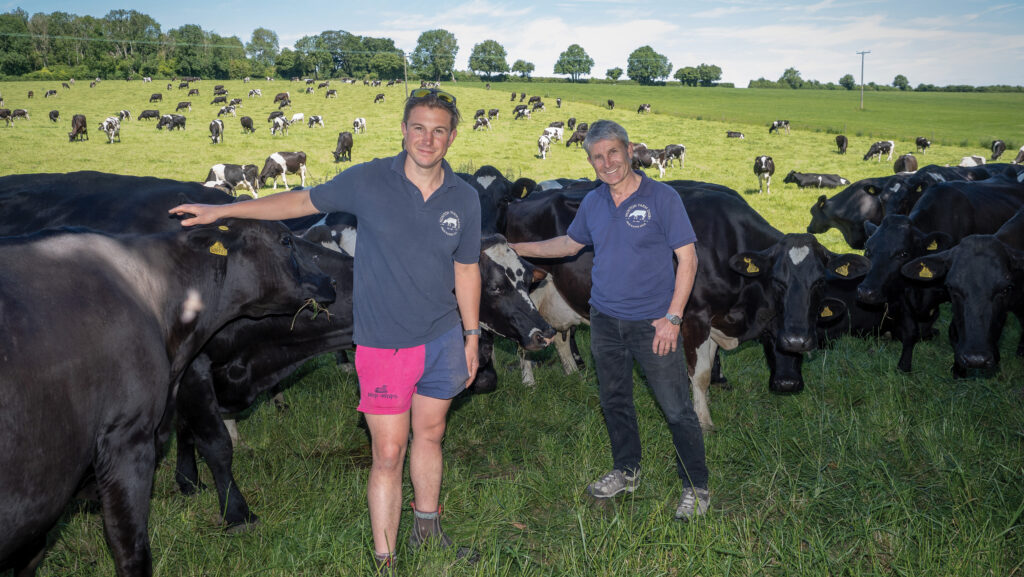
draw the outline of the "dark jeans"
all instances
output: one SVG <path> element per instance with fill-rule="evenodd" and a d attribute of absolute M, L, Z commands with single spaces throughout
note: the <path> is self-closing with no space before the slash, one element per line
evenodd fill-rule
<path fill-rule="evenodd" d="M 691 401 L 681 335 L 675 352 L 660 357 L 653 352 L 652 345 L 655 332 L 650 320 L 634 321 L 618 319 L 591 309 L 591 347 L 598 379 L 600 400 L 610 440 L 615 469 L 639 471 L 641 458 L 641 447 L 633 395 L 633 361 L 639 363 L 669 426 L 676 452 L 677 469 L 684 486 L 708 488 L 708 477 L 702 431 Z"/>

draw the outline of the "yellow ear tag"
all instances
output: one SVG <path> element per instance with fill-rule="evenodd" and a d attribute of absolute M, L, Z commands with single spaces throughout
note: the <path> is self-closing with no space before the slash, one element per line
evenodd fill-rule
<path fill-rule="evenodd" d="M 833 316 L 834 313 L 832 312 L 828 306 L 826 306 L 822 311 L 820 315 L 821 317 L 826 318 Z"/>
<path fill-rule="evenodd" d="M 938 246 L 937 242 L 938 241 L 934 240 L 928 245 L 927 250 L 929 251 L 933 251 L 937 250 Z"/>
<path fill-rule="evenodd" d="M 219 240 L 209 247 L 209 253 L 222 256 L 227 256 L 228 253 L 226 248 Z"/>
<path fill-rule="evenodd" d="M 835 269 L 835 273 L 845 277 L 849 276 L 849 263 L 846 263 L 841 266 Z"/>
<path fill-rule="evenodd" d="M 934 273 L 927 267 L 925 263 L 921 263 L 921 269 L 919 273 L 919 277 L 922 278 L 930 279 L 934 277 Z"/>
<path fill-rule="evenodd" d="M 219 227 L 218 225 L 218 229 L 222 231 L 229 231 L 229 229 L 228 227 L 224 225 L 220 225 Z"/>
<path fill-rule="evenodd" d="M 753 264 L 752 259 L 748 257 L 744 257 L 744 261 L 748 266 L 746 272 L 751 274 L 758 273 L 760 269 L 755 265 Z"/>
<path fill-rule="evenodd" d="M 529 189 L 525 186 L 523 186 L 522 191 L 520 195 L 520 198 L 525 198 L 529 193 Z"/>

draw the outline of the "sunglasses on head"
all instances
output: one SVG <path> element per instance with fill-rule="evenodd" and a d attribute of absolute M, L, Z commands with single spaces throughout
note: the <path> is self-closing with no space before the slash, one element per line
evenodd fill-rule
<path fill-rule="evenodd" d="M 453 106 L 456 106 L 456 98 L 451 94 L 436 88 L 419 88 L 411 91 L 410 93 L 410 97 L 417 98 L 422 98 L 430 95 L 434 95 L 438 99 Z"/>

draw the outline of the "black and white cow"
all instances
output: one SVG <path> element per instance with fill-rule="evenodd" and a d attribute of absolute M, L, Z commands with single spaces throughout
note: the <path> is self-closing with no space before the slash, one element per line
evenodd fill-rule
<path fill-rule="evenodd" d="M 138 115 L 138 120 L 151 119 L 159 119 L 161 116 L 159 111 L 150 109 L 148 110 L 144 110 Z"/>
<path fill-rule="evenodd" d="M 160 93 L 152 93 L 150 97 L 149 102 L 151 103 L 153 102 L 162 101 L 162 94 Z"/>
<path fill-rule="evenodd" d="M 131 119 L 131 115 L 130 111 L 126 110 L 120 110 L 118 113 L 118 118 L 122 121 L 130 120 Z"/>
<path fill-rule="evenodd" d="M 577 119 L 574 117 L 570 117 L 566 122 L 566 128 L 570 131 L 574 131 L 577 123 Z"/>
<path fill-rule="evenodd" d="M 255 132 L 255 130 L 252 118 L 248 116 L 244 116 L 240 118 L 240 123 L 242 127 L 244 133 L 250 133 Z"/>
<path fill-rule="evenodd" d="M 11 119 L 22 118 L 26 120 L 30 120 L 30 115 L 26 109 L 15 109 L 11 111 Z"/>
<path fill-rule="evenodd" d="M 167 114 L 162 116 L 158 122 L 156 127 L 161 130 L 166 126 L 170 132 L 175 129 L 185 130 L 186 126 L 186 117 L 175 114 Z"/>
<path fill-rule="evenodd" d="M 289 127 L 291 123 L 287 119 L 282 116 L 273 118 L 271 126 L 271 136 L 275 135 L 279 133 L 287 135 Z"/>
<path fill-rule="evenodd" d="M 321 127 L 325 127 L 322 115 L 311 115 L 308 120 L 308 127 L 311 128 L 318 125 Z"/>
<path fill-rule="evenodd" d="M 924 137 L 917 137 L 915 140 L 916 146 L 918 151 L 922 153 L 926 153 L 928 148 L 931 146 L 931 141 Z"/>
<path fill-rule="evenodd" d="M 227 103 L 231 106 L 239 107 L 242 106 L 242 99 L 240 98 L 233 98 Z"/>
<path fill-rule="evenodd" d="M 260 89 L 256 88 L 249 90 L 248 96 L 251 98 L 256 97 L 261 97 L 262 93 Z"/>
<path fill-rule="evenodd" d="M 541 110 L 541 111 L 545 110 L 545 105 L 543 102 L 539 101 L 534 103 L 533 104 L 531 108 L 531 112 L 534 111 Z"/>
<path fill-rule="evenodd" d="M 232 192 L 239 187 L 245 188 L 252 192 L 254 198 L 258 197 L 258 192 L 260 185 L 258 177 L 258 166 L 250 164 L 245 165 L 231 164 L 217 164 L 212 166 L 206 178 L 206 182 L 223 182 Z"/>
<path fill-rule="evenodd" d="M 538 152 L 538 157 L 541 159 L 546 159 L 546 154 L 550 151 L 551 140 L 545 133 L 539 137 L 537 142 Z"/>
<path fill-rule="evenodd" d="M 754 174 L 757 176 L 759 183 L 759 192 L 763 193 L 766 187 L 769 195 L 770 193 L 770 185 L 771 177 L 774 173 L 775 167 L 773 159 L 769 156 L 762 155 L 755 158 L 753 169 Z"/>
<path fill-rule="evenodd" d="M 563 127 L 550 126 L 545 128 L 543 134 L 548 137 L 551 142 L 561 142 L 563 139 Z"/>
<path fill-rule="evenodd" d="M 49 119 L 53 122 L 57 122 L 59 118 L 59 111 L 57 110 L 51 110 L 49 113 Z"/>
<path fill-rule="evenodd" d="M 880 141 L 873 143 L 870 147 L 868 152 L 864 155 L 863 160 L 867 161 L 873 156 L 878 156 L 876 161 L 880 162 L 881 157 L 883 154 L 887 154 L 887 160 L 891 161 L 895 146 L 894 141 Z"/>
<path fill-rule="evenodd" d="M 514 120 L 530 118 L 531 111 L 529 110 L 528 106 L 523 104 L 518 104 L 513 110 Z"/>
<path fill-rule="evenodd" d="M 492 128 L 491 124 L 489 120 L 486 116 L 480 116 L 476 118 L 473 126 L 473 130 L 477 130 L 485 128 L 490 129 Z"/>
<path fill-rule="evenodd" d="M 300 174 L 301 182 L 301 186 L 305 187 L 305 180 L 307 172 L 306 165 L 306 154 L 301 151 L 296 152 L 277 152 L 268 156 L 258 178 L 259 186 L 265 187 L 267 178 L 273 178 L 274 182 L 273 187 L 276 191 L 278 175 L 282 178 L 285 187 L 288 187 L 286 174 Z"/>
<path fill-rule="evenodd" d="M 745 139 L 745 135 L 741 132 L 737 131 L 727 131 L 726 134 L 727 138 L 732 138 Z"/>
<path fill-rule="evenodd" d="M 224 131 L 223 121 L 216 119 L 210 122 L 209 128 L 211 140 L 214 145 L 222 142 Z"/>
<path fill-rule="evenodd" d="M 837 135 L 835 139 L 839 154 L 845 155 L 847 151 L 848 143 L 848 138 L 844 135 Z"/>
<path fill-rule="evenodd" d="M 984 157 L 976 155 L 972 155 L 963 157 L 957 166 L 964 167 L 975 167 L 984 165 L 985 161 Z"/>
<path fill-rule="evenodd" d="M 769 135 L 773 132 L 778 132 L 780 133 L 784 130 L 786 134 L 790 134 L 790 122 L 787 120 L 774 120 L 769 128 Z"/>
<path fill-rule="evenodd" d="M 487 110 L 487 116 L 489 120 L 498 118 L 500 113 L 500 110 L 496 108 L 492 108 Z"/>
<path fill-rule="evenodd" d="M 337 98 L 338 94 L 336 89 L 330 89 L 326 91 L 325 95 L 325 99 L 330 98 Z"/>
<path fill-rule="evenodd" d="M 784 179 L 784 183 L 795 183 L 800 188 L 812 187 L 819 188 L 834 188 L 843 185 L 849 184 L 849 181 L 837 174 L 799 173 L 795 171 L 790 171 Z"/>
<path fill-rule="evenodd" d="M 291 107 L 292 103 L 291 103 L 290 99 L 286 99 L 279 102 L 278 110 L 279 109 L 280 110 L 284 108 L 285 107 Z"/>
<path fill-rule="evenodd" d="M 559 97 L 557 98 L 556 99 L 556 108 L 561 108 L 562 99 Z"/>
<path fill-rule="evenodd" d="M 340 133 L 339 132 L 336 148 L 333 154 L 336 162 L 345 160 L 352 161 L 352 156 L 351 155 L 354 141 L 352 132 L 345 131 Z"/>
<path fill-rule="evenodd" d="M 894 173 L 913 172 L 918 171 L 918 160 L 910 153 L 899 156 L 893 166 Z"/>
<path fill-rule="evenodd" d="M 1006 151 L 1006 145 L 1004 141 L 996 139 L 992 142 L 991 147 L 992 155 L 990 160 L 995 161 Z"/>
<path fill-rule="evenodd" d="M 375 97 L 373 102 L 374 104 L 384 102 L 385 100 L 385 94 L 383 93 L 378 93 Z"/>
<path fill-rule="evenodd" d="M 637 110 L 637 114 L 644 113 L 650 113 L 651 111 L 651 105 L 648 103 L 643 103 L 641 104 L 640 104 Z"/>
<path fill-rule="evenodd" d="M 72 116 L 71 128 L 71 132 L 69 132 L 69 142 L 88 140 L 87 124 L 85 115 L 80 114 L 76 114 Z"/>
<path fill-rule="evenodd" d="M 678 161 L 680 168 L 684 168 L 685 155 L 686 149 L 684 145 L 680 144 L 670 144 L 665 146 L 664 151 L 665 164 L 666 168 L 671 166 L 673 161 Z"/>
<path fill-rule="evenodd" d="M 53 89 L 49 89 L 51 90 L 47 90 L 44 94 L 44 98 L 48 98 L 50 96 L 55 96 L 57 95 L 57 91 Z"/>
<path fill-rule="evenodd" d="M 361 117 L 356 117 L 353 122 L 353 133 L 365 133 L 366 129 L 366 122 L 365 118 Z"/>
<path fill-rule="evenodd" d="M 115 116 L 106 118 L 99 126 L 99 129 L 108 136 L 108 143 L 114 143 L 115 139 L 120 143 L 120 120 Z"/>
<path fill-rule="evenodd" d="M 200 94 L 199 89 L 197 88 L 194 88 L 190 89 L 187 95 L 188 96 L 199 96 Z"/>
<path fill-rule="evenodd" d="M 183 110 L 191 111 L 192 110 L 190 101 L 182 101 L 177 104 L 175 111 L 176 112 Z"/>
<path fill-rule="evenodd" d="M 1012 164 L 1024 164 L 1024 146 L 1022 146 L 1018 152 L 1018 153 Z"/>
<path fill-rule="evenodd" d="M 226 105 L 228 106 L 221 107 L 217 115 L 218 117 L 229 114 L 234 117 L 236 114 L 236 107 L 233 105 Z"/>

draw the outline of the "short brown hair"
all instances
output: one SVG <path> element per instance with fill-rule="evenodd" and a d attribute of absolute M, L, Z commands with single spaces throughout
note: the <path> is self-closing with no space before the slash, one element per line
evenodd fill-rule
<path fill-rule="evenodd" d="M 413 108 L 420 106 L 445 110 L 449 112 L 451 116 L 451 131 L 455 130 L 461 118 L 458 108 L 453 104 L 439 98 L 436 93 L 432 93 L 419 97 L 410 96 L 406 101 L 403 116 L 403 124 L 406 124 Z"/>

